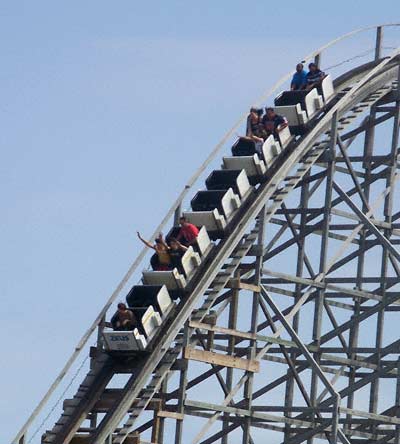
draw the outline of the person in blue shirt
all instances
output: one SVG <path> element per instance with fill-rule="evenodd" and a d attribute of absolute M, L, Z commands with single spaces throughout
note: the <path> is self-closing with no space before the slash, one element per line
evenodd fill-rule
<path fill-rule="evenodd" d="M 318 67 L 315 63 L 311 63 L 307 66 L 309 67 L 309 71 L 306 77 L 307 84 L 305 89 L 309 90 L 320 85 L 322 81 L 326 76 L 326 74 L 318 68 Z"/>
<path fill-rule="evenodd" d="M 307 84 L 307 80 L 306 79 L 307 73 L 304 69 L 304 67 L 302 63 L 298 63 L 296 67 L 296 71 L 293 76 L 291 83 L 291 90 L 300 90 L 305 88 Z"/>

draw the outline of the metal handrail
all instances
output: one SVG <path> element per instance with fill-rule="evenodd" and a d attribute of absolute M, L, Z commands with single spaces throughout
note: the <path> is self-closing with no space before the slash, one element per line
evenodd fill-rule
<path fill-rule="evenodd" d="M 12 444 L 25 444 L 26 433 L 30 425 L 38 415 L 80 354 L 94 332 L 102 323 L 108 310 L 119 295 L 145 256 L 148 248 L 144 246 L 138 255 L 87 331 L 83 335 L 66 363 L 44 396 L 33 411 L 12 442 Z M 213 149 L 201 165 L 191 177 L 152 235 L 149 241 L 153 241 L 171 218 L 179 212 L 183 201 L 190 190 L 216 156 L 228 141 L 245 121 L 248 113 L 246 111 Z M 338 43 L 355 35 L 364 32 L 376 29 L 376 37 L 375 60 L 381 56 L 382 36 L 382 32 L 383 28 L 392 27 L 399 27 L 400 23 L 390 23 L 388 24 L 378 25 L 360 28 L 345 34 L 333 40 L 314 51 L 302 59 L 306 62 L 313 59 L 320 59 L 322 52 Z M 261 105 L 280 87 L 292 77 L 292 70 L 289 73 L 282 77 L 270 88 L 261 95 L 255 102 L 256 105 Z"/>

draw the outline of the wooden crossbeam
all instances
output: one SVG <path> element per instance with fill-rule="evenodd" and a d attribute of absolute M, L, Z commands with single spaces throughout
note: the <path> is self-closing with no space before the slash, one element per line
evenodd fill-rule
<path fill-rule="evenodd" d="M 237 337 L 245 339 L 255 340 L 263 342 L 269 342 L 275 344 L 282 345 L 286 347 L 297 348 L 296 342 L 276 337 L 268 336 L 246 332 L 238 330 L 231 329 L 223 327 L 209 325 L 209 324 L 192 321 L 189 324 L 190 327 L 197 328 L 203 330 L 208 330 L 217 333 L 225 334 L 229 336 Z M 311 351 L 314 352 L 318 351 L 318 347 L 310 345 L 306 347 Z"/>
<path fill-rule="evenodd" d="M 178 420 L 183 420 L 185 415 L 177 412 L 173 412 L 164 410 L 161 410 L 157 413 L 158 417 L 173 419 Z"/>
<path fill-rule="evenodd" d="M 105 396 L 104 395 L 97 401 L 92 410 L 92 412 L 101 413 L 105 413 L 113 406 L 115 402 L 118 398 L 118 393 L 113 393 Z M 147 406 L 146 410 L 156 410 L 160 409 L 161 403 L 161 399 L 155 398 L 150 401 L 148 406 Z M 63 403 L 63 408 L 74 407 L 76 403 L 76 400 L 70 399 L 66 399 Z M 132 405 L 131 409 L 134 408 L 136 402 L 137 402 L 141 399 L 137 397 L 135 401 Z"/>
<path fill-rule="evenodd" d="M 226 288 L 235 289 L 249 290 L 250 291 L 259 293 L 261 291 L 260 286 L 252 284 L 242 282 L 237 279 L 233 278 L 229 280 L 230 281 L 226 284 Z"/>
<path fill-rule="evenodd" d="M 76 434 L 72 439 L 69 444 L 89 444 L 91 436 L 90 434 Z M 137 433 L 135 437 L 135 435 L 131 434 L 131 436 L 129 436 L 125 439 L 124 444 L 141 444 L 140 437 Z"/>
<path fill-rule="evenodd" d="M 257 335 L 252 333 L 236 330 L 217 326 L 213 326 L 206 323 L 191 321 L 189 324 L 190 327 L 211 331 L 215 333 L 221 333 L 226 334 L 230 336 L 253 340 L 257 339 Z"/>
<path fill-rule="evenodd" d="M 218 353 L 194 349 L 193 347 L 186 347 L 184 350 L 184 358 L 207 363 L 228 367 L 245 370 L 253 372 L 259 372 L 259 362 L 255 360 L 250 360 L 242 358 L 227 355 L 223 355 Z"/>

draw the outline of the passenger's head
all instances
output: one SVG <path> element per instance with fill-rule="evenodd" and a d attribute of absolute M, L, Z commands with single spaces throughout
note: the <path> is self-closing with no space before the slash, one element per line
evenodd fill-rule
<path fill-rule="evenodd" d="M 302 72 L 302 71 L 304 67 L 302 63 L 298 63 L 296 66 L 296 71 L 298 72 Z"/>
<path fill-rule="evenodd" d="M 311 72 L 313 72 L 317 71 L 318 68 L 316 64 L 312 62 L 312 63 L 309 64 L 308 67 Z"/>
<path fill-rule="evenodd" d="M 270 107 L 267 107 L 266 110 L 266 115 L 268 119 L 273 119 L 276 115 L 274 109 L 275 108 Z"/>
<path fill-rule="evenodd" d="M 250 109 L 250 115 L 255 118 L 260 118 L 262 116 L 263 112 L 263 110 L 254 106 L 253 105 Z"/>
<path fill-rule="evenodd" d="M 186 226 L 188 223 L 185 217 L 183 215 L 181 218 L 180 216 L 179 222 L 182 227 Z"/>
<path fill-rule="evenodd" d="M 180 249 L 179 248 L 179 246 L 178 241 L 174 238 L 170 238 L 169 243 L 170 248 L 174 250 Z"/>
<path fill-rule="evenodd" d="M 127 310 L 127 308 L 125 304 L 121 302 L 117 304 L 119 305 L 117 306 L 119 311 L 123 311 Z"/>

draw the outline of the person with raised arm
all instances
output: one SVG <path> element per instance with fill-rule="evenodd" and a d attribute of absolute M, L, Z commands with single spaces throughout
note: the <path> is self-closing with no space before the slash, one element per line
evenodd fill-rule
<path fill-rule="evenodd" d="M 162 233 L 155 239 L 154 245 L 148 241 L 142 238 L 139 232 L 137 232 L 138 238 L 148 247 L 155 250 L 158 260 L 152 263 L 153 269 L 156 271 L 166 271 L 171 269 L 171 258 L 169 252 L 169 248 L 163 238 Z"/>

